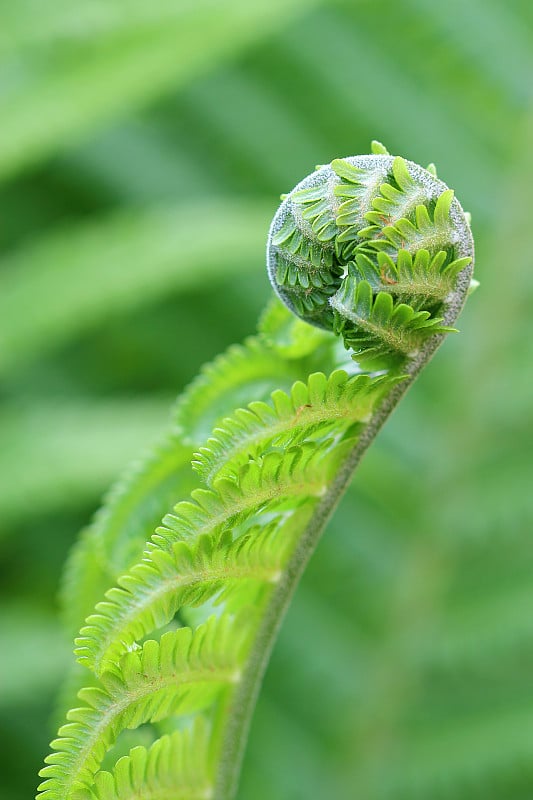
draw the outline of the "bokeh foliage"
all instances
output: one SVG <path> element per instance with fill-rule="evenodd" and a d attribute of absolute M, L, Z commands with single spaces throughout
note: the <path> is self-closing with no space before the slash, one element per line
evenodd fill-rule
<path fill-rule="evenodd" d="M 371 137 L 418 163 L 434 162 L 472 215 L 481 288 L 460 320 L 461 334 L 451 338 L 380 436 L 312 561 L 280 637 L 254 721 L 240 796 L 256 800 L 450 798 L 530 798 L 533 784 L 533 549 L 531 353 L 532 262 L 530 246 L 533 12 L 526 0 L 312 2 L 308 0 L 198 0 L 187 2 L 20 0 L 2 7 L 0 37 L 0 296 L 1 463 L 0 714 L 2 796 L 14 800 L 30 797 L 53 724 L 54 700 L 70 659 L 70 644 L 62 634 L 56 598 L 62 563 L 73 541 L 117 472 L 165 429 L 171 400 L 206 360 L 254 330 L 256 318 L 269 293 L 263 261 L 266 232 L 280 192 L 288 190 L 316 164 L 367 150 Z"/>

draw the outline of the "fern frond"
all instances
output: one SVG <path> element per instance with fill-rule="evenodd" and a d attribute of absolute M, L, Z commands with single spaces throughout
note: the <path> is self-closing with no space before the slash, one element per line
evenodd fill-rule
<path fill-rule="evenodd" d="M 392 163 L 392 174 L 389 182 L 382 183 L 379 188 L 379 194 L 371 200 L 372 211 L 368 211 L 364 216 L 365 221 L 373 223 L 375 227 L 369 229 L 362 226 L 368 234 L 377 232 L 386 225 L 392 225 L 404 218 L 409 218 L 418 205 L 424 204 L 427 198 L 427 189 L 413 179 L 408 170 L 405 160 L 400 157 L 395 157 Z M 360 230 L 359 236 L 363 235 Z"/>
<path fill-rule="evenodd" d="M 108 495 L 101 510 L 75 546 L 67 563 L 62 584 L 63 615 L 73 636 L 109 587 L 141 557 L 145 543 L 163 516 L 172 506 L 176 496 L 185 495 L 194 486 L 194 477 L 190 470 L 193 444 L 200 445 L 202 428 L 210 431 L 211 420 L 229 413 L 239 401 L 247 402 L 257 397 L 260 390 L 267 394 L 283 385 L 282 374 L 290 375 L 287 385 L 299 375 L 305 377 L 315 362 L 335 364 L 330 352 L 337 341 L 333 335 L 317 329 L 308 335 L 309 328 L 276 300 L 271 306 L 262 324 L 261 338 L 252 337 L 241 346 L 234 346 L 206 367 L 178 401 L 176 415 L 178 423 L 196 414 L 198 440 L 194 440 L 192 429 L 188 433 L 192 444 L 183 444 L 180 435 L 172 430 L 152 452 L 128 469 Z M 77 669 L 67 684 L 68 690 L 62 695 L 61 708 L 68 709 L 82 684 Z M 218 402 L 205 402 L 216 397 Z"/>
<path fill-rule="evenodd" d="M 285 378 L 288 382 L 293 380 L 295 366 L 282 357 L 257 337 L 250 337 L 241 345 L 234 345 L 225 353 L 204 367 L 198 376 L 180 397 L 175 407 L 173 416 L 175 424 L 183 439 L 195 445 L 207 438 L 218 421 L 251 398 L 264 399 L 270 394 L 273 379 L 276 386 Z"/>
<path fill-rule="evenodd" d="M 80 692 L 79 697 L 87 705 L 70 711 L 66 718 L 70 721 L 59 730 L 59 738 L 52 743 L 54 753 L 46 758 L 47 765 L 39 774 L 46 779 L 39 787 L 43 800 L 64 800 L 89 787 L 105 752 L 115 741 L 122 730 L 162 719 L 171 714 L 189 714 L 208 705 L 222 688 L 240 681 L 240 670 L 250 630 L 242 619 L 238 623 L 229 616 L 213 617 L 193 632 L 188 627 L 165 633 L 159 642 L 148 640 L 139 652 L 125 653 L 117 667 L 101 676 L 102 688 L 91 687 Z"/>
<path fill-rule="evenodd" d="M 272 404 L 257 401 L 235 412 L 234 418 L 226 418 L 220 428 L 215 428 L 213 437 L 195 455 L 193 465 L 204 483 L 211 485 L 216 478 L 230 476 L 249 460 L 256 460 L 271 449 L 285 449 L 296 445 L 302 440 L 317 441 L 345 430 L 350 424 L 367 422 L 373 406 L 391 385 L 391 380 L 383 376 L 371 378 L 367 375 L 349 376 L 344 370 L 338 370 L 328 378 L 322 373 L 314 373 L 309 376 L 307 383 L 299 382 L 293 385 L 290 395 L 280 390 L 272 394 Z"/>
<path fill-rule="evenodd" d="M 245 590 L 277 581 L 286 559 L 291 541 L 290 531 L 276 520 L 263 528 L 255 526 L 235 540 L 228 529 L 209 535 L 203 534 L 191 543 L 176 541 L 168 551 L 156 547 L 127 574 L 118 580 L 118 587 L 107 592 L 106 601 L 98 604 L 93 615 L 89 616 L 76 641 L 76 654 L 79 662 L 87 666 L 97 674 L 112 666 L 124 652 L 148 633 L 161 628 L 173 618 L 177 610 L 183 606 L 201 605 L 217 595 L 219 601 L 226 600 L 231 593 L 245 584 Z"/>
<path fill-rule="evenodd" d="M 186 501 L 179 503 L 171 514 L 167 514 L 153 536 L 154 545 L 164 548 L 171 547 L 175 541 L 186 541 L 215 530 L 218 526 L 228 524 L 233 526 L 246 520 L 256 511 L 264 508 L 266 503 L 272 504 L 269 510 L 290 508 L 291 498 L 313 498 L 320 497 L 331 477 L 353 443 L 353 439 L 341 439 L 338 443 L 332 438 L 319 443 L 306 442 L 291 448 L 284 453 L 273 451 L 267 453 L 258 461 L 251 461 L 243 466 L 235 477 L 228 478 L 222 477 L 214 481 L 212 490 L 196 489 L 191 494 L 192 502 Z"/>
<path fill-rule="evenodd" d="M 472 260 L 468 257 L 450 260 L 448 253 L 442 249 L 432 256 L 428 250 L 422 249 L 417 251 L 414 256 L 406 250 L 400 249 L 396 256 L 396 260 L 383 251 L 378 251 L 376 260 L 371 259 L 364 251 L 358 252 L 348 268 L 352 275 L 359 280 L 366 280 L 371 286 L 374 294 L 378 292 L 386 292 L 401 302 L 406 301 L 415 309 L 441 304 L 453 289 L 456 277 Z M 332 299 L 332 306 L 336 300 Z"/>
<path fill-rule="evenodd" d="M 80 792 L 79 800 L 160 800 L 167 798 L 174 800 L 208 800 L 212 795 L 212 778 L 209 767 L 209 726 L 199 717 L 191 729 L 180 730 L 156 740 L 148 750 L 141 746 L 133 748 L 128 755 L 120 759 L 111 772 L 103 771 L 96 773 L 94 780 L 94 789 Z"/>
<path fill-rule="evenodd" d="M 288 390 L 295 377 L 305 378 L 313 362 L 306 357 L 315 346 L 336 343 L 333 336 L 317 329 L 315 337 L 304 337 L 300 328 L 308 328 L 283 307 L 278 306 L 275 315 L 266 320 L 262 337 L 251 337 L 242 345 L 236 345 L 207 365 L 179 398 L 173 413 L 174 426 L 156 447 L 129 468 L 109 493 L 93 522 L 74 547 L 65 569 L 62 590 L 64 616 L 69 628 L 75 633 L 106 590 L 141 557 L 144 545 L 163 516 L 173 505 L 177 496 L 184 496 L 193 489 L 195 482 L 190 470 L 190 461 L 194 451 L 211 432 L 214 425 L 241 404 L 268 395 L 285 384 Z"/>
<path fill-rule="evenodd" d="M 373 160 L 371 169 L 366 169 L 356 166 L 346 159 L 337 159 L 332 162 L 331 167 L 335 173 L 341 180 L 334 188 L 334 194 L 339 200 L 337 222 L 340 228 L 339 241 L 351 243 L 357 245 L 361 237 L 360 231 L 365 227 L 367 210 L 374 202 L 388 173 L 390 166 L 391 159 L 378 156 Z M 347 253 L 353 253 L 353 246 Z"/>
<path fill-rule="evenodd" d="M 170 509 L 176 495 L 191 489 L 193 484 L 189 467 L 192 448 L 183 444 L 177 435 L 171 432 L 149 453 L 130 467 L 110 492 L 92 524 L 84 533 L 70 555 L 64 574 L 62 593 L 64 615 L 68 626 L 78 630 L 81 623 L 107 588 L 114 583 L 120 573 L 132 566 L 142 555 L 144 544 L 166 510 Z"/>
<path fill-rule="evenodd" d="M 336 330 L 343 335 L 346 347 L 353 351 L 355 359 L 359 361 L 371 360 L 375 361 L 385 358 L 416 357 L 423 342 L 436 334 L 450 332 L 456 329 L 442 325 L 443 317 L 431 318 L 430 311 L 416 311 L 405 303 L 395 304 L 391 295 L 382 291 L 375 295 L 370 284 L 366 281 L 358 282 L 355 276 L 350 275 L 345 280 L 342 287 L 332 300 L 332 306 L 336 312 L 335 321 Z"/>
<path fill-rule="evenodd" d="M 286 541 L 280 541 L 268 525 L 264 531 L 259 528 L 248 530 L 245 536 L 232 543 L 232 535 L 260 508 L 264 514 L 283 514 L 306 499 L 310 509 L 354 440 L 341 438 L 338 442 L 329 439 L 315 445 L 310 440 L 283 453 L 273 451 L 264 455 L 259 463 L 252 462 L 242 466 L 233 479 L 217 478 L 212 491 L 198 489 L 192 493 L 191 500 L 180 503 L 157 530 L 144 560 L 118 581 L 120 588 L 107 592 L 107 600 L 96 607 L 96 614 L 89 617 L 77 643 L 77 658 L 98 673 L 123 650 L 146 634 L 165 625 L 182 605 L 193 605 L 205 602 L 220 590 L 223 582 L 247 580 L 261 584 L 276 581 L 286 558 L 286 547 L 298 532 L 300 516 L 295 516 L 285 535 Z"/>
<path fill-rule="evenodd" d="M 415 253 L 421 249 L 428 250 L 432 256 L 442 250 L 453 250 L 459 242 L 459 236 L 450 215 L 451 206 L 454 195 L 453 190 L 447 189 L 437 198 L 433 213 L 425 204 L 415 205 L 413 219 L 404 216 L 392 224 L 381 227 L 377 235 L 373 226 L 360 232 L 361 237 L 373 235 L 376 237 L 369 241 L 369 246 L 377 250 L 392 248 L 393 252 L 399 249 L 404 249 L 411 253 Z"/>
<path fill-rule="evenodd" d="M 277 297 L 272 297 L 259 321 L 258 328 L 262 338 L 269 348 L 292 362 L 294 367 L 294 360 L 311 356 L 315 358 L 319 352 L 319 361 L 327 360 L 328 351 L 332 350 L 338 342 L 331 332 L 318 328 L 312 328 L 290 312 L 286 306 L 279 301 Z M 305 365 L 309 369 L 307 361 Z"/>

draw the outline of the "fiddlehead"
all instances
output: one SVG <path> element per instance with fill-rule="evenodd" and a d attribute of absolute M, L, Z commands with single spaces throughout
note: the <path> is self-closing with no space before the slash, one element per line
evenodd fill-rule
<path fill-rule="evenodd" d="M 228 800 L 233 796 L 250 718 L 273 641 L 294 588 L 334 506 L 351 478 L 354 468 L 395 404 L 451 328 L 466 296 L 471 278 L 473 247 L 468 221 L 452 192 L 429 171 L 377 150 L 373 155 L 336 160 L 304 180 L 284 200 L 271 226 L 267 267 L 276 292 L 301 322 L 277 303 L 264 316 L 261 335 L 208 368 L 178 402 L 170 447 L 161 449 L 163 468 L 156 454 L 119 493 L 95 530 L 102 553 L 125 536 L 127 546 L 115 558 L 114 572 L 125 571 L 88 618 L 75 644 L 78 661 L 91 670 L 93 685 L 78 694 L 84 706 L 70 712 L 43 770 L 42 797 L 46 800 L 183 797 Z M 144 525 L 157 508 L 164 513 L 168 487 L 183 471 L 184 453 L 197 449 L 192 462 L 201 484 L 169 513 L 151 536 L 141 561 L 131 557 L 141 540 L 121 521 L 120 509 L 149 509 Z M 101 767 L 106 752 L 112 751 L 122 731 L 150 723 L 155 744 L 148 750 L 136 747 L 109 772 Z M 351 362 L 335 343 L 340 339 L 353 358 Z"/>
<path fill-rule="evenodd" d="M 454 298 L 458 277 L 472 261 L 472 242 L 468 222 L 452 191 L 428 171 L 399 157 L 377 153 L 336 160 L 306 178 L 285 198 L 272 223 L 268 247 L 268 266 L 271 282 L 282 301 L 297 315 L 311 324 L 334 331 L 342 336 L 346 346 L 360 363 L 381 361 L 390 368 L 390 359 L 414 358 L 426 340 L 435 334 L 448 332 L 450 328 L 442 324 L 444 307 L 457 304 L 461 292 Z"/>

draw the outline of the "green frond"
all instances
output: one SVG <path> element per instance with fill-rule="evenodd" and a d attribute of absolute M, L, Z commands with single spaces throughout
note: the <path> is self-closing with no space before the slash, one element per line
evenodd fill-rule
<path fill-rule="evenodd" d="M 344 370 L 337 370 L 328 378 L 322 373 L 314 373 L 309 376 L 307 383 L 299 382 L 294 384 L 289 395 L 280 390 L 273 393 L 270 404 L 257 401 L 245 408 L 237 410 L 232 418 L 226 418 L 220 427 L 214 430 L 214 434 L 194 456 L 193 466 L 204 483 L 211 485 L 216 478 L 233 476 L 248 460 L 255 460 L 273 449 L 284 450 L 298 444 L 303 440 L 318 442 L 328 436 L 337 435 L 355 423 L 367 423 L 375 404 L 391 384 L 391 380 L 383 377 L 371 378 L 367 375 L 357 375 L 350 377 Z"/>
<path fill-rule="evenodd" d="M 336 329 L 344 338 L 345 346 L 353 351 L 355 359 L 359 361 L 376 361 L 398 357 L 411 358 L 416 356 L 425 340 L 433 335 L 453 331 L 449 326 L 442 325 L 442 318 L 431 318 L 430 311 L 416 311 L 410 306 L 404 303 L 396 304 L 390 294 L 381 291 L 375 296 L 369 281 L 358 281 L 354 276 L 348 276 L 342 288 L 332 300 L 332 305 L 336 312 Z"/>
<path fill-rule="evenodd" d="M 355 259 L 349 266 L 352 275 L 360 280 L 366 280 L 371 286 L 374 293 L 387 292 L 397 300 L 405 301 L 417 310 L 424 307 L 429 308 L 444 302 L 454 287 L 457 276 L 471 261 L 470 257 L 454 259 L 450 261 L 449 254 L 443 249 L 432 256 L 428 250 L 420 249 L 414 255 L 406 250 L 399 249 L 394 259 L 385 251 L 378 251 L 375 260 L 362 250 L 355 255 Z"/>
<path fill-rule="evenodd" d="M 277 385 L 286 377 L 289 382 L 295 368 L 258 337 L 251 337 L 241 345 L 235 345 L 203 368 L 198 377 L 194 380 L 180 397 L 175 407 L 173 416 L 176 427 L 184 441 L 195 446 L 207 437 L 217 422 L 241 404 L 249 401 L 251 397 L 268 397 L 272 384 Z"/>
<path fill-rule="evenodd" d="M 112 488 L 92 524 L 84 533 L 72 551 L 65 570 L 62 586 L 62 603 L 67 624 L 76 630 L 106 589 L 115 581 L 120 573 L 126 570 L 141 557 L 144 545 L 165 512 L 171 508 L 176 497 L 191 490 L 193 483 L 190 469 L 191 447 L 183 444 L 175 433 L 170 432 L 165 439 L 143 458 L 133 464 Z"/>
<path fill-rule="evenodd" d="M 322 263 L 326 266 L 331 266 L 333 249 L 319 246 L 327 242 L 333 236 L 320 236 L 321 222 L 329 223 L 334 221 L 334 211 L 328 201 L 327 188 L 323 182 L 308 189 L 295 191 L 291 197 L 294 207 L 293 214 L 286 217 L 283 224 L 276 233 L 273 241 L 285 255 L 297 255 L 302 247 L 308 247 L 310 256 L 316 255 L 317 260 L 316 267 Z"/>
<path fill-rule="evenodd" d="M 76 641 L 75 654 L 80 662 L 99 674 L 109 668 L 136 642 L 170 622 L 180 607 L 200 605 L 218 595 L 218 601 L 226 600 L 236 589 L 243 595 L 256 593 L 256 588 L 277 581 L 292 542 L 291 526 L 280 524 L 277 520 L 263 526 L 256 525 L 234 540 L 231 530 L 217 531 L 212 535 L 203 534 L 191 543 L 175 542 L 169 550 L 153 548 L 148 555 L 127 574 L 118 579 L 118 587 L 107 592 L 105 601 L 97 604 L 94 615 L 89 616 Z"/>
<path fill-rule="evenodd" d="M 317 266 L 323 265 L 327 269 L 331 269 L 333 265 L 334 244 L 327 245 L 333 242 L 338 233 L 334 203 L 325 180 L 324 182 L 308 189 L 297 190 L 291 195 L 297 232 L 302 238 L 303 242 L 308 242 L 310 246 L 311 263 Z M 291 253 L 300 253 L 304 258 L 306 250 L 294 249 L 293 245 L 288 248 Z M 276 243 L 281 244 L 280 235 L 278 234 Z M 324 179 L 324 173 L 320 173 Z"/>
<path fill-rule="evenodd" d="M 149 749 L 139 746 L 134 748 L 117 762 L 112 772 L 102 771 L 96 773 L 94 780 L 94 789 L 81 791 L 75 800 L 158 800 L 171 797 L 176 800 L 208 800 L 212 795 L 212 778 L 209 768 L 209 727 L 202 718 L 197 718 L 192 728 L 177 731 L 170 735 L 165 735 L 155 741 Z"/>
<path fill-rule="evenodd" d="M 154 546 L 171 547 L 175 541 L 191 540 L 200 534 L 214 531 L 218 526 L 243 522 L 267 503 L 271 503 L 270 510 L 287 507 L 296 499 L 319 497 L 353 441 L 342 439 L 338 442 L 328 439 L 321 443 L 305 442 L 282 453 L 274 451 L 268 452 L 258 461 L 252 461 L 242 466 L 235 477 L 215 479 L 212 490 L 196 489 L 191 494 L 192 502 L 186 501 L 179 503 L 171 514 L 167 514 L 153 536 Z"/>
<path fill-rule="evenodd" d="M 102 556 L 101 540 L 94 534 L 93 529 L 89 527 L 82 531 L 70 551 L 63 569 L 59 595 L 63 621 L 67 630 L 75 636 L 81 623 L 116 577 L 112 575 L 107 563 Z"/>
<path fill-rule="evenodd" d="M 365 227 L 365 213 L 370 207 L 388 173 L 390 158 L 384 160 L 377 155 L 375 160 L 368 169 L 354 166 L 346 160 L 338 159 L 332 161 L 331 168 L 342 181 L 333 189 L 338 202 L 337 223 L 339 227 L 339 243 L 351 243 L 356 246 L 361 240 L 360 230 Z M 353 251 L 353 247 L 347 250 L 348 257 Z"/>
<path fill-rule="evenodd" d="M 374 227 L 367 227 L 358 235 L 367 237 L 371 234 L 376 235 L 386 225 L 393 225 L 402 218 L 409 217 L 415 210 L 417 206 L 424 203 L 427 198 L 427 191 L 426 187 L 414 181 L 409 172 L 404 158 L 396 157 L 392 165 L 392 175 L 389 182 L 381 184 L 378 195 L 371 202 L 372 211 L 365 213 L 365 221 L 372 223 Z"/>
<path fill-rule="evenodd" d="M 213 481 L 213 491 L 198 489 L 163 519 L 164 526 L 158 528 L 144 559 L 118 580 L 119 588 L 108 591 L 106 601 L 99 603 L 76 641 L 78 660 L 98 673 L 134 642 L 169 622 L 181 606 L 202 604 L 223 590 L 223 594 L 246 582 L 253 586 L 276 581 L 291 543 L 307 518 L 307 508 L 311 509 L 354 439 L 338 437 L 317 441 L 307 440 L 284 451 L 265 452 L 257 461 L 242 465 L 231 478 L 221 477 Z M 343 401 L 349 403 L 348 396 L 361 409 L 357 396 L 370 387 L 369 397 L 361 406 L 367 410 L 388 381 L 360 376 L 359 380 L 350 382 Z M 233 542 L 233 537 L 247 520 L 277 514 L 285 515 L 306 500 L 305 516 L 297 515 L 285 526 L 276 517 L 274 526 L 252 527 Z M 321 392 L 333 398 L 348 381 L 345 373 L 338 372 L 327 382 L 324 376 L 317 376 L 305 391 L 308 400 Z M 300 388 L 295 386 L 292 402 L 296 402 Z M 280 410 L 283 405 L 281 392 L 278 398 Z"/>
<path fill-rule="evenodd" d="M 284 358 L 292 360 L 306 357 L 321 349 L 323 356 L 326 348 L 332 348 L 337 342 L 336 338 L 329 332 L 319 328 L 311 327 L 293 314 L 288 309 L 277 297 L 272 297 L 260 319 L 258 327 L 259 332 L 268 346 Z"/>
<path fill-rule="evenodd" d="M 368 246 L 378 250 L 392 247 L 393 250 L 403 249 L 413 254 L 422 249 L 428 250 L 432 256 L 443 250 L 454 252 L 455 247 L 459 242 L 459 235 L 455 230 L 454 223 L 450 216 L 450 209 L 454 195 L 453 190 L 448 189 L 438 197 L 433 212 L 424 204 L 417 204 L 414 208 L 413 218 L 404 217 L 396 220 L 390 225 L 386 224 L 380 230 L 381 237 L 368 242 Z M 361 232 L 361 236 L 375 235 L 375 228 Z"/>
<path fill-rule="evenodd" d="M 335 222 L 335 212 L 328 186 L 324 183 L 319 183 L 311 188 L 300 191 L 293 192 L 288 200 L 291 210 L 286 216 L 280 227 L 273 235 L 273 244 L 277 247 L 276 281 L 284 287 L 301 316 L 314 317 L 320 321 L 324 313 L 328 313 L 328 298 L 335 292 L 342 270 L 335 256 L 334 243 L 338 236 L 338 232 Z"/>
<path fill-rule="evenodd" d="M 144 545 L 165 513 L 172 507 L 177 497 L 186 495 L 194 486 L 194 478 L 189 468 L 193 451 L 211 432 L 215 423 L 241 404 L 263 396 L 267 398 L 272 390 L 284 385 L 283 375 L 288 389 L 296 376 L 307 377 L 308 365 L 297 361 L 320 344 L 334 344 L 335 337 L 317 330 L 309 338 L 308 327 L 279 305 L 275 322 L 265 323 L 263 336 L 250 338 L 242 345 L 236 345 L 207 365 L 178 399 L 174 412 L 175 426 L 153 450 L 129 467 L 109 493 L 94 520 L 73 549 L 66 566 L 61 591 L 64 614 L 68 627 L 76 631 L 102 595 L 117 578 L 141 557 Z M 271 346 L 274 335 L 280 343 L 278 347 Z M 285 354 L 286 349 L 292 350 L 291 356 Z M 292 327 L 286 316 L 295 323 Z"/>
<path fill-rule="evenodd" d="M 244 653 L 248 644 L 249 627 L 242 619 L 238 624 L 230 616 L 213 617 L 193 632 L 189 627 L 164 634 L 159 642 L 148 640 L 140 651 L 125 653 L 117 667 L 101 676 L 101 688 L 92 687 L 80 691 L 79 697 L 86 705 L 68 712 L 68 722 L 58 732 L 59 738 L 50 743 L 54 753 L 46 758 L 47 765 L 39 773 L 45 780 L 39 787 L 41 800 L 70 800 L 79 791 L 89 787 L 105 753 L 115 741 L 122 730 L 162 719 L 172 714 L 188 714 L 208 705 L 223 687 L 238 682 Z"/>
<path fill-rule="evenodd" d="M 376 140 L 371 140 L 371 153 L 377 155 L 381 154 L 386 155 L 390 155 L 390 154 L 386 147 L 380 141 Z"/>

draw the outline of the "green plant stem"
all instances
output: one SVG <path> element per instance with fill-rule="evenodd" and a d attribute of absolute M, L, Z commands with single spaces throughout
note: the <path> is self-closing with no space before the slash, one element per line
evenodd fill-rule
<path fill-rule="evenodd" d="M 264 676 L 277 635 L 301 577 L 319 541 L 328 521 L 350 483 L 356 468 L 364 454 L 400 400 L 435 353 L 446 336 L 441 335 L 432 337 L 402 371 L 407 378 L 395 386 L 376 410 L 363 433 L 318 506 L 298 543 L 280 580 L 273 590 L 242 674 L 242 679 L 220 710 L 218 735 L 220 739 L 220 748 L 218 752 L 218 772 L 216 779 L 213 800 L 232 800 L 236 793 L 253 713 Z M 468 270 L 460 275 L 444 314 L 444 325 L 451 326 L 455 322 L 465 302 L 470 282 Z"/>

